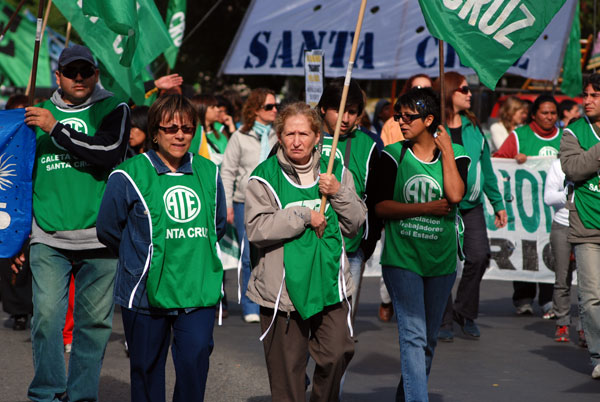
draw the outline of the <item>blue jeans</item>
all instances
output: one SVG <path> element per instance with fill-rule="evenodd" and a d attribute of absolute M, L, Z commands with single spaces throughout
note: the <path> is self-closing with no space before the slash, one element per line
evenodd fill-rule
<path fill-rule="evenodd" d="M 382 274 L 393 303 L 398 325 L 402 372 L 402 377 L 397 390 L 396 401 L 428 401 L 428 395 L 427 382 L 430 371 L 438 334 L 447 300 L 456 277 L 456 273 L 441 276 L 429 277 L 423 277 L 411 271 L 391 266 L 382 266 Z"/>
<path fill-rule="evenodd" d="M 242 294 L 241 298 L 242 312 L 244 316 L 250 314 L 259 314 L 259 306 L 248 298 L 246 295 L 247 286 L 251 275 L 249 242 L 246 233 L 244 219 L 244 203 L 233 202 L 234 214 L 234 224 L 236 228 L 238 240 L 241 248 L 243 240 L 243 252 L 241 256 L 242 262 L 242 279 L 241 290 Z"/>
<path fill-rule="evenodd" d="M 28 397 L 34 401 L 54 401 L 56 396 L 66 391 L 71 401 L 96 401 L 98 396 L 98 387 L 101 367 L 106 346 L 112 330 L 113 306 L 113 289 L 117 262 L 106 249 L 75 251 L 57 249 L 37 243 L 30 247 L 30 263 L 33 276 L 33 302 L 34 308 L 31 333 L 35 374 L 28 391 Z M 75 277 L 74 326 L 68 376 L 65 373 L 62 330 L 64 326 L 68 300 L 68 291 L 71 272 Z"/>
<path fill-rule="evenodd" d="M 181 313 L 177 315 L 151 315 L 139 313 L 126 308 L 121 309 L 125 333 L 130 355 L 131 400 L 137 402 L 165 402 L 165 366 L 173 330 L 172 354 L 176 375 L 176 380 L 173 398 L 173 402 L 198 401 L 204 400 L 204 396 L 209 367 L 209 357 L 213 349 L 213 333 L 215 317 L 215 307 L 196 309 L 189 313 Z"/>
<path fill-rule="evenodd" d="M 355 252 L 347 253 L 349 264 L 349 270 L 351 274 L 354 285 L 354 291 L 352 299 L 352 318 L 354 319 L 356 312 L 359 299 L 361 282 L 365 263 L 364 258 L 364 253 L 360 247 Z"/>
<path fill-rule="evenodd" d="M 578 276 L 579 311 L 592 363 L 595 366 L 600 364 L 600 268 L 599 264 L 600 258 L 600 244 L 590 243 L 582 243 L 574 246 Z"/>

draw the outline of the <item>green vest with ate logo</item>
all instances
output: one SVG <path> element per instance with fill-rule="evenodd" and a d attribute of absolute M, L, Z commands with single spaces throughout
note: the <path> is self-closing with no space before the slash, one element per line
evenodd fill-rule
<path fill-rule="evenodd" d="M 328 202 L 325 212 L 327 225 L 322 238 L 318 238 L 314 230 L 308 226 L 301 235 L 284 242 L 284 258 L 285 280 L 287 290 L 294 307 L 304 320 L 322 311 L 324 307 L 338 303 L 343 299 L 340 269 L 340 265 L 343 258 L 342 251 L 342 238 L 337 215 Z M 285 174 L 280 167 L 276 156 L 272 156 L 258 166 L 253 173 L 249 180 L 255 179 L 267 184 L 274 194 L 281 209 L 297 206 L 307 207 L 318 212 L 321 204 L 321 195 L 318 187 L 319 179 L 310 185 L 302 186 L 294 183 Z M 333 172 L 341 183 L 343 167 L 336 161 Z M 321 158 L 320 164 L 321 172 L 327 172 L 327 158 Z"/>
<path fill-rule="evenodd" d="M 456 204 L 447 216 L 424 215 L 416 217 L 398 220 L 385 220 L 385 241 L 380 264 L 406 269 L 425 277 L 446 275 L 455 272 L 458 252 L 459 234 L 462 225 Z M 443 198 L 443 176 L 441 156 L 432 162 L 423 162 L 416 158 L 409 148 L 398 167 L 394 189 L 393 200 L 402 203 L 421 203 L 439 200 Z M 388 146 L 383 150 L 398 162 L 402 151 L 402 141 Z M 452 143 L 455 159 L 466 156 L 466 152 L 462 146 Z"/>
<path fill-rule="evenodd" d="M 369 163 L 372 150 L 376 146 L 374 140 L 369 137 L 369 135 L 359 130 L 355 130 L 347 135 L 339 137 L 338 144 L 336 151 L 336 160 L 343 164 L 348 141 L 351 143 L 350 147 L 349 166 L 344 166 L 352 173 L 357 194 L 361 200 L 364 199 L 366 188 Z M 355 237 L 351 238 L 344 237 L 346 251 L 350 253 L 354 252 L 359 248 L 365 228 L 363 225 Z M 333 140 L 332 136 L 323 136 L 323 143 L 322 154 L 329 157 Z"/>
<path fill-rule="evenodd" d="M 600 177 L 595 175 L 584 182 L 577 182 L 574 186 L 574 202 L 580 219 L 585 228 L 592 229 L 600 229 Z M 572 132 L 578 140 L 581 147 L 586 151 L 600 142 L 600 139 L 593 128 L 587 117 L 584 116 L 568 126 L 568 130 Z"/>
<path fill-rule="evenodd" d="M 559 128 L 556 135 L 551 138 L 543 138 L 534 132 L 529 125 L 525 125 L 516 129 L 515 132 L 517 136 L 518 144 L 518 153 L 521 153 L 527 156 L 552 156 L 556 157 L 558 153 L 562 136 L 562 130 Z"/>
<path fill-rule="evenodd" d="M 193 157 L 192 164 L 193 174 L 171 173 L 159 175 L 147 156 L 143 153 L 121 164 L 118 169 L 128 176 L 140 195 L 149 214 L 152 231 L 152 246 L 146 285 L 149 304 L 154 307 L 168 309 L 214 306 L 220 301 L 223 268 L 217 252 L 216 215 L 217 168 L 213 163 L 200 156 Z"/>
<path fill-rule="evenodd" d="M 46 232 L 75 230 L 95 227 L 99 207 L 110 170 L 95 167 L 85 161 L 78 158 L 57 144 L 49 134 L 36 127 L 36 159 L 33 176 L 33 212 L 38 225 Z M 74 111 L 59 108 L 50 101 L 45 101 L 39 106 L 50 111 L 57 121 L 89 136 L 94 136 L 103 119 L 116 108 L 120 102 L 112 96 L 86 108 Z"/>

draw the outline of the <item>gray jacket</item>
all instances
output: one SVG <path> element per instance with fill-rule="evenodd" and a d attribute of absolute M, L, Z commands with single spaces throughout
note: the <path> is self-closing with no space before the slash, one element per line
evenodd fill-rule
<path fill-rule="evenodd" d="M 260 153 L 261 149 L 260 136 L 252 130 L 248 132 L 244 132 L 239 129 L 231 136 L 228 142 L 220 169 L 220 173 L 225 191 L 227 205 L 228 209 L 233 207 L 233 202 L 243 203 L 245 200 L 245 191 L 249 176 L 259 163 Z M 277 141 L 277 135 L 272 129 L 269 138 L 269 146 L 272 147 Z"/>
<path fill-rule="evenodd" d="M 259 305 L 270 308 L 274 308 L 283 277 L 283 249 L 284 241 L 299 235 L 310 228 L 311 215 L 308 207 L 297 206 L 283 209 L 279 208 L 272 192 L 259 180 L 250 180 L 246 188 L 245 216 L 246 230 L 249 241 L 257 248 L 258 262 L 254 268 L 247 289 L 247 296 Z M 340 190 L 328 200 L 338 215 L 341 233 L 347 237 L 355 236 L 366 218 L 367 208 L 363 201 L 357 196 L 351 171 L 345 169 Z M 276 154 L 282 168 L 292 180 L 299 184 L 299 180 L 293 168 L 285 158 L 281 147 Z M 284 283 L 278 309 L 286 312 L 295 311 Z M 344 255 L 345 267 L 344 276 L 348 295 L 352 295 L 354 286 L 351 280 L 346 254 Z M 313 167 L 316 180 L 319 170 L 319 154 L 314 150 Z"/>
<path fill-rule="evenodd" d="M 579 141 L 572 131 L 567 128 L 563 134 L 560 149 L 560 159 L 562 168 L 568 180 L 574 182 L 586 181 L 593 176 L 597 177 L 600 170 L 600 142 L 586 151 L 581 147 Z M 571 185 L 565 206 L 569 211 L 569 230 L 568 241 L 571 243 L 600 243 L 600 230 L 585 228 L 579 217 L 574 201 L 574 195 L 572 186 Z M 596 124 L 592 124 L 597 136 L 600 136 L 600 129 Z"/>

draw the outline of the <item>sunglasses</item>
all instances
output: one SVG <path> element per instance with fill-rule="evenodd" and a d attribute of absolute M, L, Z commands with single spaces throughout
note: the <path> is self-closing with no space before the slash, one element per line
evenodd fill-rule
<path fill-rule="evenodd" d="M 471 92 L 470 87 L 465 85 L 465 86 L 460 87 L 455 90 L 456 91 L 461 93 L 465 95 L 466 95 Z"/>
<path fill-rule="evenodd" d="M 158 128 L 163 131 L 167 134 L 173 135 L 177 133 L 180 129 L 186 135 L 194 134 L 196 128 L 193 126 L 183 126 L 173 125 L 168 127 L 164 127 L 159 125 Z"/>
<path fill-rule="evenodd" d="M 402 120 L 407 123 L 411 123 L 415 120 L 422 117 L 421 114 L 414 114 L 403 113 L 399 114 L 394 114 L 393 117 L 396 122 L 398 122 Z"/>
<path fill-rule="evenodd" d="M 68 66 L 61 69 L 60 71 L 63 76 L 70 79 L 75 79 L 79 75 L 84 79 L 89 78 L 95 74 L 95 68 L 90 65 L 86 65 L 88 66 L 76 67 Z"/>
<path fill-rule="evenodd" d="M 276 110 L 279 106 L 279 104 L 273 103 L 269 103 L 271 104 L 266 104 L 261 107 L 266 111 L 270 111 L 275 108 Z"/>

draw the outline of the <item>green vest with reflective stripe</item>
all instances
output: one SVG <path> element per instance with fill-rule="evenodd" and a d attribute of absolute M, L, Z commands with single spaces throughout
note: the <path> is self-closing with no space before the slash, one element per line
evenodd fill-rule
<path fill-rule="evenodd" d="M 53 138 L 38 127 L 36 131 L 36 159 L 33 176 L 33 212 L 38 225 L 46 232 L 75 230 L 95 227 L 100 203 L 103 195 L 107 178 L 110 170 L 93 166 L 87 162 L 78 158 L 55 142 Z M 117 107 L 120 102 L 112 96 L 83 109 L 71 110 L 59 108 L 48 100 L 38 106 L 49 110 L 57 121 L 89 136 L 94 136 L 103 119 Z"/>
<path fill-rule="evenodd" d="M 328 202 L 325 212 L 327 224 L 323 237 L 319 239 L 313 229 L 308 226 L 300 236 L 284 241 L 284 266 L 286 287 L 292 303 L 304 320 L 320 312 L 327 306 L 338 303 L 343 299 L 340 268 L 343 257 L 342 238 L 337 215 Z M 274 193 L 281 209 L 297 206 L 304 206 L 318 212 L 321 204 L 321 195 L 318 187 L 319 179 L 309 185 L 303 186 L 293 183 L 291 179 L 287 177 L 280 167 L 276 156 L 272 156 L 258 166 L 250 178 L 267 183 Z M 342 166 L 336 161 L 333 171 L 338 181 L 342 181 Z M 320 164 L 321 172 L 327 172 L 327 158 L 321 158 Z"/>
<path fill-rule="evenodd" d="M 359 130 L 355 130 L 347 135 L 339 137 L 338 144 L 336 151 L 336 160 L 343 164 L 345 160 L 345 154 L 349 140 L 350 142 L 350 154 L 347 169 L 352 173 L 357 194 L 361 200 L 364 200 L 364 196 L 366 189 L 369 163 L 371 154 L 376 145 L 374 140 L 367 134 Z M 364 226 L 362 226 L 356 236 L 352 238 L 344 238 L 346 250 L 349 253 L 355 252 L 359 248 L 364 232 Z M 324 136 L 322 154 L 329 157 L 333 140 L 332 136 Z"/>
<path fill-rule="evenodd" d="M 574 202 L 580 219 L 585 228 L 592 229 L 600 229 L 600 177 L 596 175 L 583 182 L 574 183 Z M 600 142 L 599 136 L 597 135 L 587 117 L 584 116 L 568 126 L 568 130 L 572 132 L 578 140 L 581 147 L 586 151 Z"/>
<path fill-rule="evenodd" d="M 146 281 L 146 286 L 149 304 L 154 307 L 167 309 L 215 306 L 220 300 L 223 275 L 223 268 L 217 252 L 216 215 L 217 168 L 213 163 L 200 156 L 192 157 L 193 174 L 171 173 L 158 175 L 155 168 L 146 155 L 141 154 L 123 163 L 118 169 L 130 177 L 149 213 L 152 232 L 152 245 L 151 258 Z"/>
<path fill-rule="evenodd" d="M 547 139 L 540 136 L 533 131 L 529 125 L 525 125 L 516 129 L 515 132 L 517 136 L 518 144 L 518 153 L 521 153 L 527 156 L 557 156 L 560 147 L 560 143 L 562 136 L 562 130 L 559 128 L 555 136 Z"/>
<path fill-rule="evenodd" d="M 385 241 L 380 264 L 406 269 L 424 277 L 447 275 L 455 272 L 458 252 L 459 234 L 461 223 L 457 207 L 455 204 L 448 215 L 444 216 L 424 215 L 411 218 L 394 220 L 390 219 L 385 221 Z M 409 148 L 398 166 L 394 190 L 393 200 L 402 203 L 421 203 L 439 200 L 444 197 L 443 174 L 441 156 L 432 162 L 426 163 L 417 159 Z M 400 159 L 403 141 L 384 147 L 384 152 L 390 155 L 397 163 Z M 460 145 L 452 144 L 456 160 L 467 155 L 464 148 Z"/>

